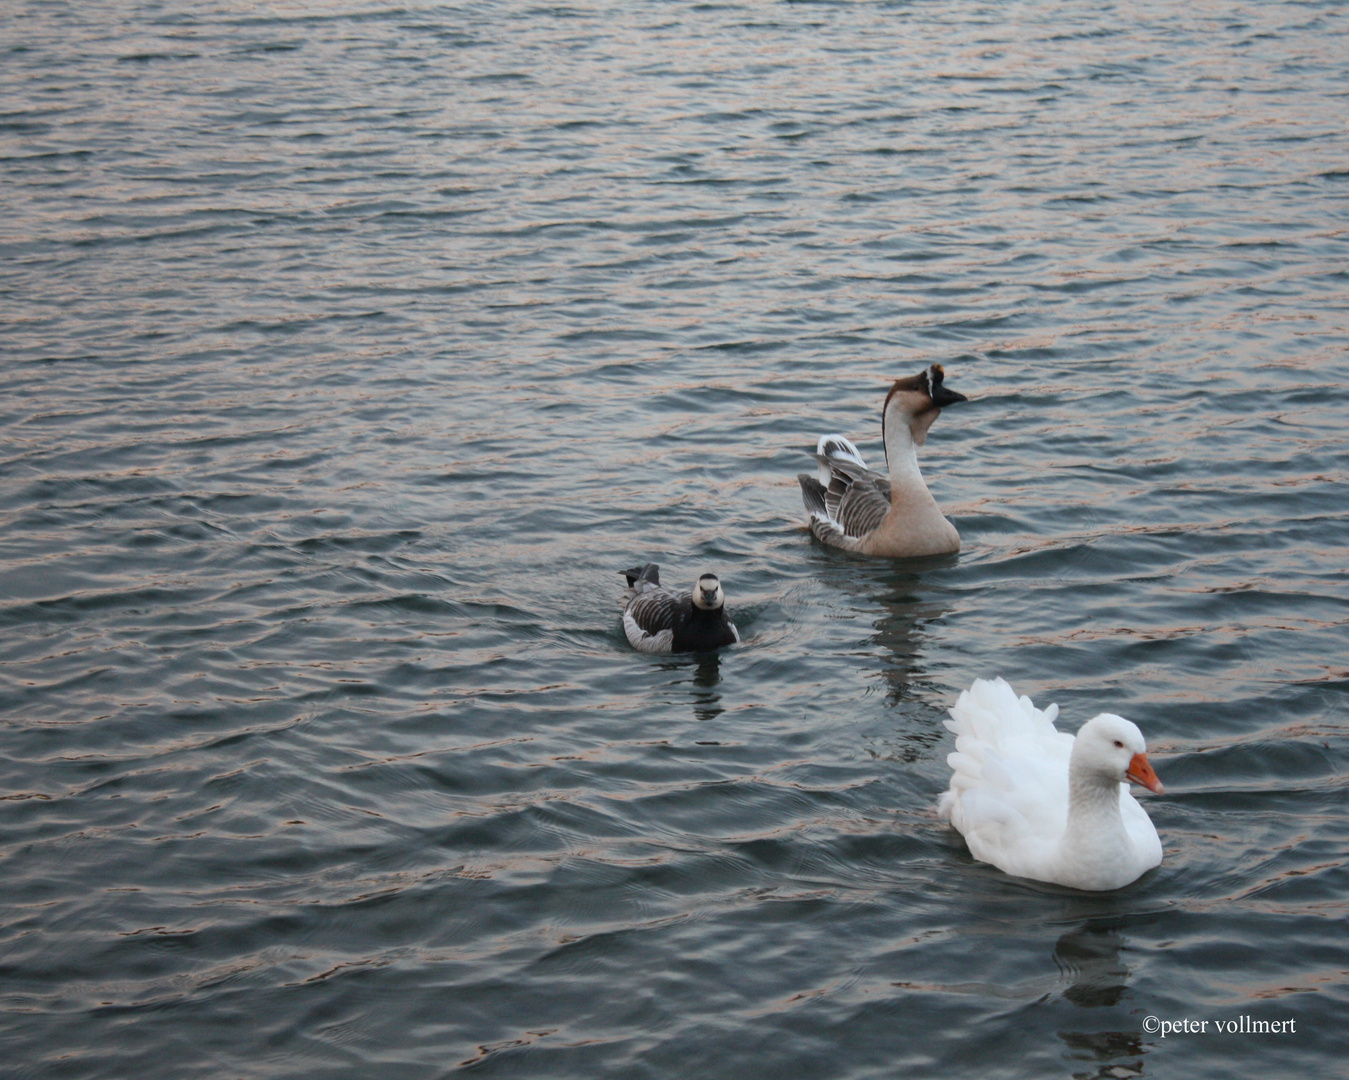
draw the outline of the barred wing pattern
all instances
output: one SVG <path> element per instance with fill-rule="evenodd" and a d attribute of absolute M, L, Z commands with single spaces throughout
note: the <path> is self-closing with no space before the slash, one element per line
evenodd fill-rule
<path fill-rule="evenodd" d="M 640 651 L 651 653 L 669 653 L 672 648 L 675 627 L 687 621 L 692 607 L 691 594 L 673 592 L 663 587 L 647 584 L 626 606 L 623 616 L 624 631 L 631 645 Z"/>
<path fill-rule="evenodd" d="M 831 476 L 825 495 L 825 505 L 830 517 L 840 526 L 845 536 L 860 537 L 876 528 L 891 507 L 889 478 L 884 475 L 843 462 L 831 460 L 829 464 Z"/>
<path fill-rule="evenodd" d="M 889 480 L 887 476 L 869 469 L 852 443 L 841 435 L 822 436 L 818 445 L 819 480 L 804 473 L 798 476 L 814 534 L 825 542 L 847 547 L 850 543 L 874 530 L 891 508 Z"/>

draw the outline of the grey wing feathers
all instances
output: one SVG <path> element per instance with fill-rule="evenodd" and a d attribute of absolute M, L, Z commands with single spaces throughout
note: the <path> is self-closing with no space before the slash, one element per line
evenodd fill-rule
<path fill-rule="evenodd" d="M 671 629 L 677 623 L 681 608 L 681 600 L 685 604 L 689 603 L 688 597 L 677 594 L 663 588 L 656 588 L 644 592 L 633 599 L 626 612 L 646 633 L 655 633 L 665 629 Z"/>
<path fill-rule="evenodd" d="M 836 470 L 826 494 L 826 505 L 831 512 L 831 516 L 841 527 L 844 534 L 850 537 L 861 537 L 874 530 L 891 507 L 888 479 L 869 473 L 853 478 L 845 478 Z"/>
<path fill-rule="evenodd" d="M 658 653 L 671 652 L 675 625 L 680 621 L 685 608 L 691 606 L 691 597 L 687 594 L 674 592 L 648 583 L 645 589 L 636 593 L 625 607 L 623 617 L 624 630 L 629 642 L 640 651 Z"/>
<path fill-rule="evenodd" d="M 827 473 L 829 480 L 827 487 L 819 481 L 805 474 L 799 476 L 806 508 L 812 519 L 812 528 L 820 539 L 837 544 L 841 539 L 861 537 L 874 530 L 891 507 L 889 477 L 868 469 L 856 461 L 820 454 L 821 478 Z"/>
<path fill-rule="evenodd" d="M 827 516 L 828 512 L 825 501 L 826 491 L 824 487 L 815 477 L 802 473 L 798 477 L 806 510 L 812 516 L 818 515 Z"/>
<path fill-rule="evenodd" d="M 649 634 L 640 629 L 626 613 L 623 619 L 625 634 L 630 644 L 640 652 L 659 654 L 670 654 L 673 649 L 673 630 L 667 629 L 655 634 Z"/>
<path fill-rule="evenodd" d="M 810 518 L 810 528 L 814 535 L 823 542 L 837 546 L 848 546 L 847 538 L 839 527 L 832 520 L 826 505 L 826 489 L 816 478 L 806 474 L 799 474 L 798 478 L 802 491 L 804 503 Z"/>

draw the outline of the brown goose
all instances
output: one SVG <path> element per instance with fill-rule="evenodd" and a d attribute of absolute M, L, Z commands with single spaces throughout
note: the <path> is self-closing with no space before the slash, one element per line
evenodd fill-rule
<path fill-rule="evenodd" d="M 935 363 L 916 376 L 895 381 L 887 396 L 882 411 L 882 430 L 889 475 L 869 470 L 855 446 L 842 435 L 823 435 L 817 444 L 818 479 L 807 474 L 798 475 L 813 534 L 822 542 L 865 555 L 897 557 L 931 556 L 957 552 L 961 544 L 956 529 L 944 516 L 924 482 L 917 461 L 917 447 L 924 445 L 928 430 L 943 408 L 969 399 L 943 386 L 944 370 Z"/>

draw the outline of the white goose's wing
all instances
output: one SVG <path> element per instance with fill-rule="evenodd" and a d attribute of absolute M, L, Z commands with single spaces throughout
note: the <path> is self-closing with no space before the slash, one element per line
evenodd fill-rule
<path fill-rule="evenodd" d="M 1035 708 L 1028 697 L 1018 698 L 1005 680 L 978 680 L 960 696 L 946 725 L 956 735 L 956 750 L 947 760 L 953 771 L 950 788 L 943 794 L 938 809 L 963 834 L 974 857 L 1016 876 L 1039 877 L 1055 854 L 1066 824 L 1068 801 L 1068 764 L 1074 737 L 1055 730 L 1056 705 L 1042 711 Z"/>

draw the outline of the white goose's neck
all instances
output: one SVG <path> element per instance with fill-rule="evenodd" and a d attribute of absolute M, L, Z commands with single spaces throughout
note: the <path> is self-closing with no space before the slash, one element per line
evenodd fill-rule
<path fill-rule="evenodd" d="M 1093 876 L 1110 875 L 1118 871 L 1132 848 L 1123 820 L 1120 807 L 1120 782 L 1102 776 L 1097 772 L 1076 768 L 1070 762 L 1069 777 L 1069 798 L 1066 826 L 1059 847 L 1059 858 L 1064 865 Z"/>

